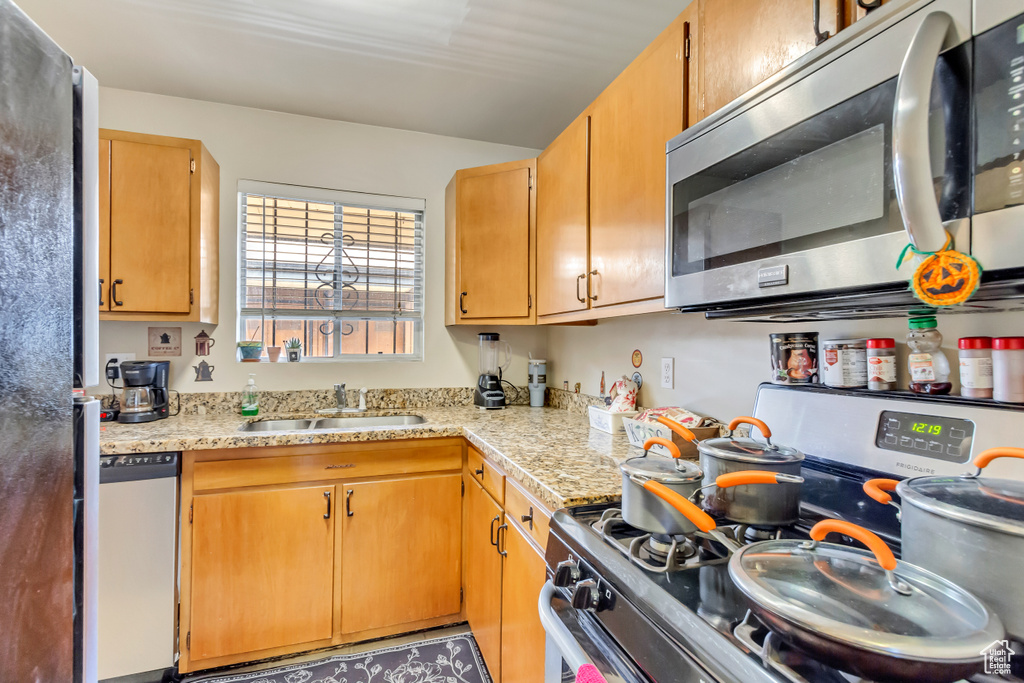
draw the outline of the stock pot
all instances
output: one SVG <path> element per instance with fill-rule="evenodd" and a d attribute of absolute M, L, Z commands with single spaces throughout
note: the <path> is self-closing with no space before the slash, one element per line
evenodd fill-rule
<path fill-rule="evenodd" d="M 799 520 L 802 454 L 798 449 L 771 443 L 771 430 L 762 420 L 745 416 L 735 418 L 727 427 L 732 433 L 742 424 L 748 424 L 757 428 L 765 438 L 764 442 L 731 434 L 727 437 L 719 437 L 698 441 L 691 431 L 677 422 L 661 417 L 657 420 L 697 446 L 704 484 L 708 489 L 702 504 L 704 509 L 738 523 L 759 526 L 780 526 L 792 524 Z M 759 484 L 764 482 L 760 480 L 727 487 L 711 487 L 721 476 L 751 470 L 787 475 L 769 491 Z"/>
<path fill-rule="evenodd" d="M 996 448 L 981 452 L 974 461 L 976 471 L 958 477 L 926 476 L 899 481 L 888 479 L 873 479 L 864 484 L 864 490 L 874 500 L 896 506 L 901 522 L 901 552 L 904 559 L 954 581 L 977 595 L 1000 615 L 1008 633 L 1017 640 L 1024 640 L 1024 583 L 1020 580 L 1024 563 L 1024 483 L 1016 480 L 981 478 L 983 468 L 999 457 L 1024 458 L 1024 448 Z M 903 505 L 893 502 L 890 491 L 896 491 Z"/>

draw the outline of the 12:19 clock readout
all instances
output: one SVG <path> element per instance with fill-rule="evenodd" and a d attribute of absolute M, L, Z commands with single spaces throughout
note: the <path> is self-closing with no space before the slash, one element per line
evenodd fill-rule
<path fill-rule="evenodd" d="M 942 434 L 942 426 L 920 422 L 914 422 L 911 427 L 911 431 L 918 433 L 927 434 L 938 436 Z"/>

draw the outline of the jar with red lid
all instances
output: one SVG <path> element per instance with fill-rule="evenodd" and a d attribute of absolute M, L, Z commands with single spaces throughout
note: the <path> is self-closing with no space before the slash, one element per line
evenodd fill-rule
<path fill-rule="evenodd" d="M 868 388 L 872 390 L 893 390 L 897 388 L 897 372 L 896 363 L 895 340 L 891 338 L 875 338 L 867 340 Z"/>
<path fill-rule="evenodd" d="M 992 337 L 965 337 L 959 339 L 958 348 L 960 379 L 962 396 L 974 398 L 993 398 L 993 388 Z"/>
<path fill-rule="evenodd" d="M 1005 337 L 993 339 L 992 344 L 993 378 L 993 398 L 998 401 L 1013 403 L 1024 403 L 1024 337 Z"/>

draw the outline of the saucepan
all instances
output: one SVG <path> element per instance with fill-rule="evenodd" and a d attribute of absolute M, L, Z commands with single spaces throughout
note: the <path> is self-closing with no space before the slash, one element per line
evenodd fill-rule
<path fill-rule="evenodd" d="M 1024 448 L 994 448 L 982 452 L 973 460 L 976 471 L 957 477 L 925 476 L 899 481 L 888 479 L 873 479 L 864 484 L 864 490 L 874 500 L 896 506 L 901 521 L 902 557 L 909 562 L 926 568 L 952 580 L 976 594 L 1000 615 L 1009 634 L 1019 640 L 1024 639 L 1024 583 L 1020 580 L 1024 563 L 1024 482 L 1004 479 L 982 478 L 981 473 L 993 460 L 1003 457 L 1024 458 Z M 903 506 L 894 503 L 890 494 L 894 490 L 900 497 Z"/>
<path fill-rule="evenodd" d="M 766 442 L 735 436 L 719 437 L 698 441 L 691 431 L 679 423 L 663 417 L 656 418 L 682 437 L 694 443 L 699 451 L 700 468 L 703 472 L 703 485 L 710 489 L 703 499 L 703 509 L 738 523 L 760 526 L 781 526 L 796 523 L 799 519 L 802 453 L 796 448 L 771 443 L 771 429 L 762 421 L 752 417 L 736 417 L 727 427 L 733 433 L 740 424 L 748 424 L 756 427 L 764 437 Z M 711 487 L 721 476 L 753 470 L 787 475 L 768 491 L 762 485 L 760 480 L 727 487 Z"/>
<path fill-rule="evenodd" d="M 883 540 L 865 528 L 839 520 L 823 520 L 810 529 L 810 540 L 776 539 L 740 546 L 717 530 L 713 519 L 686 499 L 679 499 L 677 509 L 699 528 L 732 549 L 728 573 L 756 615 L 776 634 L 796 647 L 847 672 L 878 682 L 928 681 L 934 683 L 946 683 L 966 678 L 984 670 L 984 649 L 1005 635 L 1001 619 L 972 593 L 946 578 L 904 560 L 898 561 Z M 833 531 L 862 542 L 868 550 L 821 542 Z"/>
<path fill-rule="evenodd" d="M 622 515 L 625 522 L 646 532 L 673 535 L 690 534 L 698 529 L 692 521 L 678 511 L 673 503 L 676 498 L 689 501 L 703 495 L 703 490 L 770 484 L 790 484 L 803 482 L 802 478 L 763 470 L 750 470 L 733 472 L 719 476 L 708 484 L 703 470 L 695 463 L 682 459 L 678 447 L 668 439 L 654 437 L 644 442 L 645 456 L 628 459 L 619 466 L 622 476 Z M 664 446 L 672 456 L 672 460 L 662 457 L 647 457 L 646 451 L 656 444 Z"/>

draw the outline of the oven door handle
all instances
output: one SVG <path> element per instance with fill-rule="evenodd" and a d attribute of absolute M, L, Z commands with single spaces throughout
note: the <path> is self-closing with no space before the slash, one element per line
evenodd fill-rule
<path fill-rule="evenodd" d="M 555 644 L 565 662 L 569 665 L 573 672 L 577 672 L 581 666 L 592 663 L 575 639 L 554 612 L 551 603 L 552 599 L 556 594 L 556 588 L 549 579 L 544 585 L 541 590 L 538 602 L 538 611 L 541 623 L 547 635 Z"/>
<path fill-rule="evenodd" d="M 942 249 L 946 242 L 947 233 L 940 216 L 932 179 L 928 124 L 930 96 L 935 66 L 953 22 L 948 13 L 937 11 L 927 15 L 918 28 L 907 51 L 898 76 L 892 128 L 892 153 L 896 195 L 908 237 L 918 251 L 933 252 Z"/>

